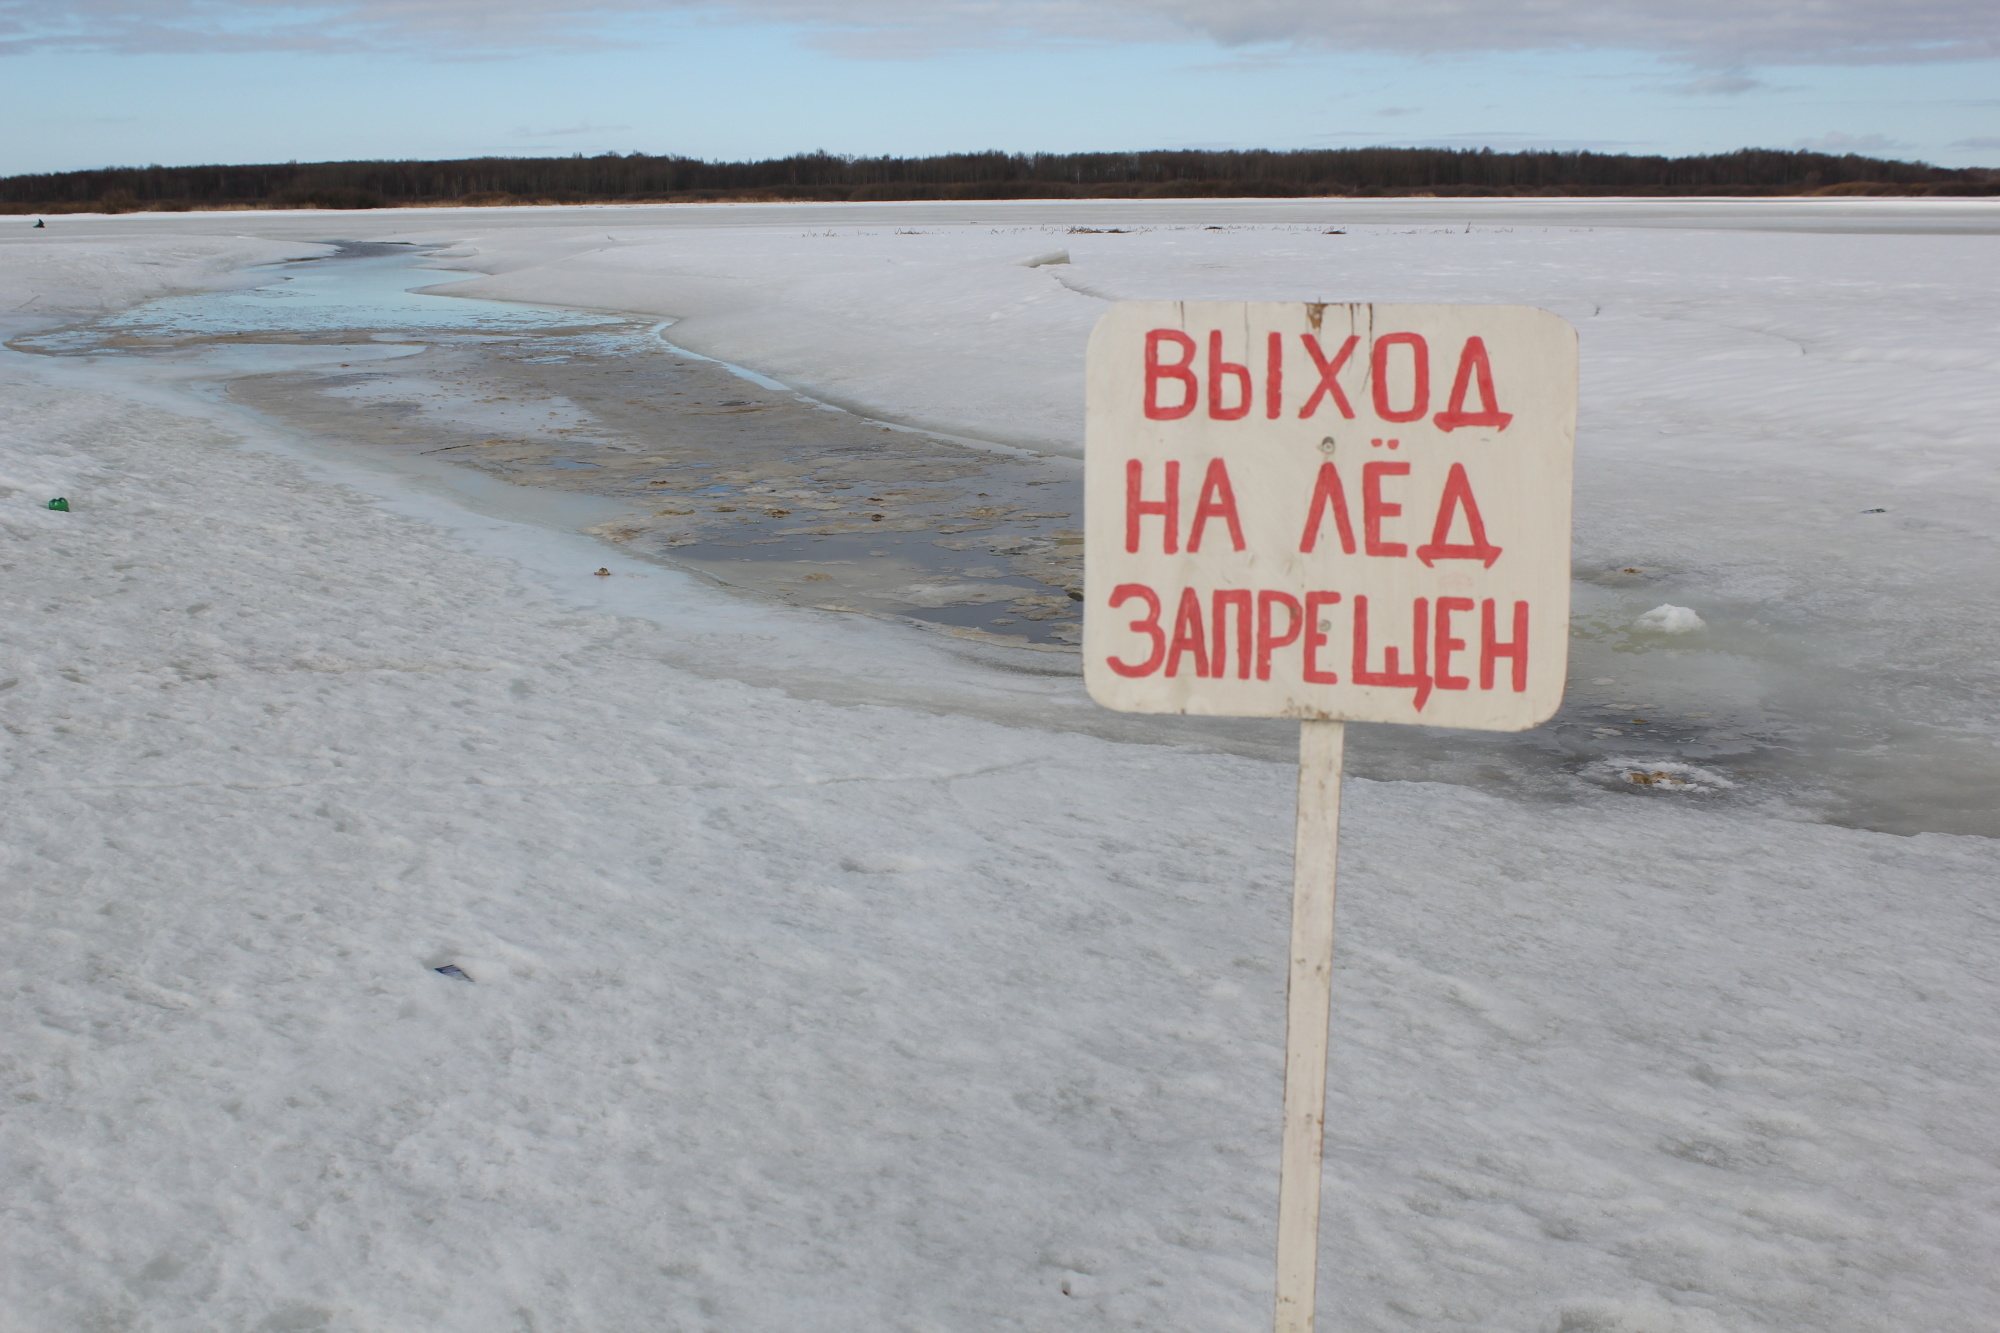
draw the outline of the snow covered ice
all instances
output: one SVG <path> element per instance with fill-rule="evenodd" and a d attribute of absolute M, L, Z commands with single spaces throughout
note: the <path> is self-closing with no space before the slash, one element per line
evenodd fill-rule
<path fill-rule="evenodd" d="M 1289 768 L 1223 747 L 1087 734 L 1079 685 L 857 617 L 749 600 L 580 534 L 582 502 L 467 488 L 274 430 L 209 393 L 217 361 L 7 354 L 0 356 L 0 720 L 7 728 L 0 788 L 2 1309 L 21 1330 L 1214 1329 L 1268 1321 L 1291 817 Z M 533 211 L 70 218 L 0 242 L 0 303 L 13 338 L 257 278 L 337 237 L 450 244 L 478 296 L 675 317 L 675 341 L 888 421 L 1051 450 L 1074 449 L 1082 333 L 1107 297 L 1532 300 L 1579 324 L 1585 365 L 1574 690 L 1612 736 L 1559 801 L 1452 783 L 1350 781 L 1344 834 L 1320 1311 L 1324 1328 L 1664 1332 L 1990 1328 L 2000 1114 L 1992 822 L 1995 461 L 1991 235 L 1825 234 L 1614 226 L 1618 210 L 1473 229 L 1325 204 Z M 1759 800 L 1726 752 L 1736 729 L 1823 738 L 1832 795 Z M 1720 759 L 1664 760 L 1645 740 L 1662 710 L 1708 715 Z M 249 369 L 412 352 L 247 342 Z M 1652 607 L 1698 614 L 1701 634 L 1633 629 Z M 1822 216 L 1898 223 L 1911 206 L 1854 203 Z M 1068 235 L 1077 218 L 1140 231 Z M 1068 265 L 1018 266 L 1059 245 Z"/>

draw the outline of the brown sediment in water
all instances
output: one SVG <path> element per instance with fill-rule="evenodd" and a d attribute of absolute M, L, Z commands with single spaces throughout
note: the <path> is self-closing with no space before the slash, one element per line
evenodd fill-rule
<path fill-rule="evenodd" d="M 825 404 L 662 342 L 656 320 L 405 294 L 417 251 L 376 243 L 337 242 L 335 257 L 351 267 L 305 270 L 302 288 L 270 284 L 259 298 L 217 295 L 224 309 L 155 308 L 15 339 L 12 348 L 49 355 L 158 357 L 206 366 L 231 400 L 307 438 L 433 465 L 461 466 L 524 488 L 608 500 L 583 530 L 637 554 L 695 571 L 727 587 L 792 604 L 868 614 L 995 645 L 1072 654 L 1081 632 L 1080 469 L 1074 461 L 893 427 Z"/>
<path fill-rule="evenodd" d="M 1081 575 L 1080 473 L 1070 460 L 979 448 L 832 410 L 791 391 L 760 387 L 717 363 L 678 352 L 637 322 L 550 328 L 515 336 L 414 335 L 363 330 L 319 331 L 286 343 L 420 342 L 424 350 L 399 359 L 241 377 L 229 384 L 231 399 L 304 432 L 369 448 L 435 456 L 518 484 L 603 496 L 631 506 L 628 513 L 589 531 L 630 551 L 699 571 L 721 583 L 788 603 L 899 618 L 956 635 L 1045 650 L 1072 651 L 1079 635 Z"/>

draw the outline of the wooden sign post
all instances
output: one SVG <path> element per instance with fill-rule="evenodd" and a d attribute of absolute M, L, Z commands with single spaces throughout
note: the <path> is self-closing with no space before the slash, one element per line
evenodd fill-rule
<path fill-rule="evenodd" d="M 1302 721 L 1288 1002 L 1275 1326 L 1279 1333 L 1311 1333 L 1314 1317 L 1342 749 L 1347 720 L 1506 731 L 1532 728 L 1556 712 L 1566 679 L 1571 491 L 1577 372 L 1575 330 L 1547 311 L 1511 306 L 1128 302 L 1114 305 L 1093 331 L 1087 367 L 1085 678 L 1095 701 L 1119 711 L 1298 718 Z"/>

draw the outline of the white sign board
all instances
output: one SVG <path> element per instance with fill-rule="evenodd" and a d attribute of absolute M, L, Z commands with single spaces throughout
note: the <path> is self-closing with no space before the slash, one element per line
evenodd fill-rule
<path fill-rule="evenodd" d="M 1085 674 L 1094 699 L 1119 711 L 1295 717 L 1302 720 L 1274 1313 L 1276 1333 L 1313 1333 L 1343 724 L 1349 720 L 1500 730 L 1535 727 L 1558 709 L 1566 675 L 1572 465 L 1577 377 L 1576 332 L 1549 312 L 1510 306 L 1136 302 L 1116 304 L 1094 329 L 1087 366 Z"/>
<path fill-rule="evenodd" d="M 1565 686 L 1577 359 L 1574 328 L 1549 312 L 1518 306 L 1180 302 L 1117 303 L 1097 324 L 1088 352 L 1085 669 L 1092 697 L 1113 710 L 1401 723 L 1494 730 L 1526 730 L 1554 714 Z"/>

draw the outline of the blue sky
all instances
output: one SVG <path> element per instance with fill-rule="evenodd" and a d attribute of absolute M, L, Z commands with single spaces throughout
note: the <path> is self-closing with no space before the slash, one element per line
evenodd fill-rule
<path fill-rule="evenodd" d="M 1753 146 L 1847 150 L 1958 165 L 2000 165 L 2000 4 L 1948 1 L 1546 0 L 1532 7 L 1465 0 L 962 0 L 594 0 L 559 6 L 490 0 L 0 0 L 0 174 L 122 164 L 631 152 L 738 159 L 822 148 L 841 153 L 1452 144 L 1683 153 Z"/>

